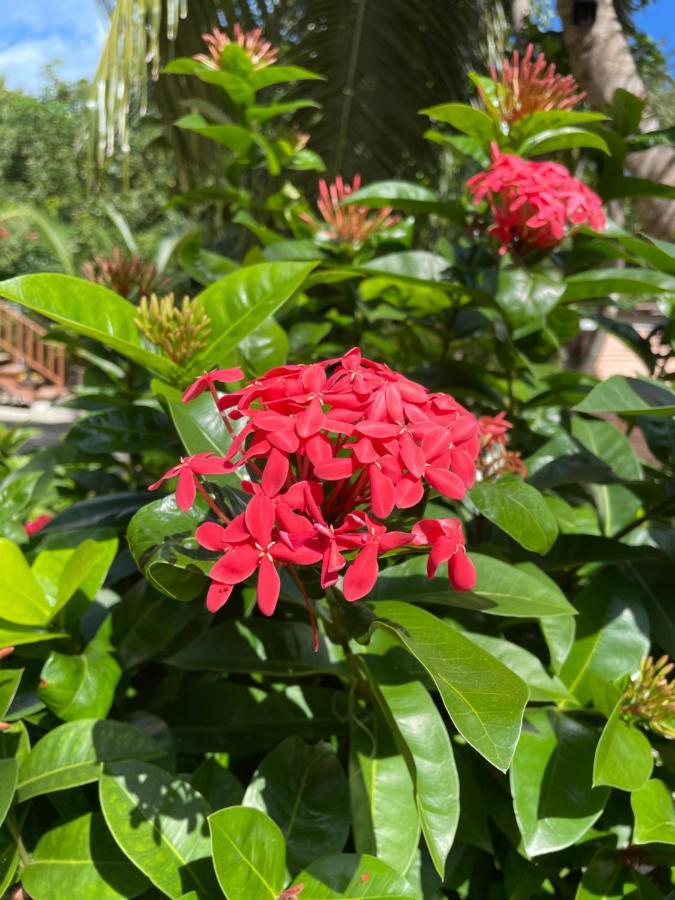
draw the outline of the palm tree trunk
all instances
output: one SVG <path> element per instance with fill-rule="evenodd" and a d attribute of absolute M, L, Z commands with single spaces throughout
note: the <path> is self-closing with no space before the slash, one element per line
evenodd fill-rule
<path fill-rule="evenodd" d="M 610 103 L 616 90 L 622 88 L 647 101 L 646 88 L 639 74 L 623 29 L 616 15 L 613 0 L 598 0 L 595 21 L 589 25 L 575 25 L 573 20 L 574 0 L 557 0 L 558 13 L 563 23 L 564 37 L 572 70 L 578 83 L 587 93 L 590 104 L 597 108 Z M 630 154 L 626 159 L 626 168 L 632 175 L 675 186 L 675 149 L 665 144 L 637 153 Z M 675 230 L 675 202 L 650 198 L 635 203 L 635 209 L 643 228 L 651 234 L 671 238 Z M 648 111 L 642 120 L 642 131 L 658 130 L 660 122 Z"/>

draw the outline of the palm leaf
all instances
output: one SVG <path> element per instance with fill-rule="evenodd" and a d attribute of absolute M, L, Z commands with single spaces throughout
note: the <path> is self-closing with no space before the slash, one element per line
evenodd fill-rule
<path fill-rule="evenodd" d="M 322 118 L 307 112 L 304 124 L 312 129 L 312 147 L 325 158 L 330 174 L 361 172 L 367 179 L 411 175 L 438 153 L 422 137 L 425 126 L 418 109 L 442 101 L 466 99 L 466 72 L 472 66 L 483 64 L 494 29 L 496 5 L 484 0 L 265 0 L 190 0 L 186 18 L 180 19 L 181 8 L 188 0 L 117 0 L 112 13 L 110 30 L 96 77 L 99 156 L 112 150 L 116 136 L 124 147 L 129 113 L 134 104 L 142 110 L 147 101 L 148 85 L 163 63 L 175 55 L 192 55 L 202 49 L 201 34 L 217 25 L 228 28 L 238 21 L 246 28 L 261 26 L 267 38 L 282 48 L 285 61 L 315 69 L 328 79 L 324 82 L 303 83 L 296 91 L 323 104 Z M 218 102 L 214 92 L 191 77 L 160 77 L 153 96 L 167 121 L 172 121 L 201 104 Z M 197 170 L 200 180 L 217 165 L 213 148 L 200 138 L 173 130 L 171 137 L 184 175 Z"/>

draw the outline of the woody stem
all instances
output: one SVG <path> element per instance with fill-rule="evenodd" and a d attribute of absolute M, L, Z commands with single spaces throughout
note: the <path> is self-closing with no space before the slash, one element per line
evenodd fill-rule
<path fill-rule="evenodd" d="M 196 480 L 196 484 L 198 492 L 204 499 L 210 508 L 220 520 L 230 525 L 230 518 L 221 510 L 210 496 L 199 480 Z"/>

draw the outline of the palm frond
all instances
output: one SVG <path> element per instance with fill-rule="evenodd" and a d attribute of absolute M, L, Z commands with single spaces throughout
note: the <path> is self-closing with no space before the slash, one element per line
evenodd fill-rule
<path fill-rule="evenodd" d="M 112 152 L 116 139 L 125 150 L 129 115 L 134 103 L 141 111 L 147 103 L 148 89 L 162 64 L 175 55 L 192 55 L 202 49 L 201 34 L 216 25 L 228 28 L 238 21 L 244 28 L 262 27 L 267 38 L 282 49 L 284 60 L 317 70 L 327 81 L 301 84 L 296 90 L 323 105 L 321 118 L 307 114 L 303 127 L 312 131 L 312 147 L 325 158 L 330 174 L 360 172 L 367 178 L 413 175 L 438 152 L 422 138 L 425 126 L 418 109 L 442 101 L 466 99 L 467 70 L 484 62 L 496 49 L 495 5 L 486 0 L 188 0 L 117 0 L 96 78 L 97 143 L 99 159 Z M 192 78 L 161 77 L 152 95 L 167 121 L 173 121 L 197 103 L 218 102 L 214 91 Z M 171 136 L 186 182 L 192 168 L 202 177 L 214 162 L 213 149 L 198 137 L 173 130 Z"/>

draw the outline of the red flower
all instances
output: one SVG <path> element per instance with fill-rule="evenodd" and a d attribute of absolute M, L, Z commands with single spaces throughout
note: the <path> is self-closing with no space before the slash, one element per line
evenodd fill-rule
<path fill-rule="evenodd" d="M 360 175 L 356 175 L 351 185 L 344 182 L 340 176 L 330 185 L 323 178 L 319 182 L 319 197 L 317 201 L 317 207 L 323 222 L 308 214 L 302 214 L 301 218 L 313 228 L 318 235 L 330 240 L 358 247 L 374 234 L 392 227 L 399 221 L 400 217 L 392 214 L 392 207 L 386 207 L 376 210 L 354 204 L 342 206 L 342 201 L 358 190 L 361 184 Z"/>
<path fill-rule="evenodd" d="M 243 48 L 252 63 L 254 69 L 259 70 L 277 62 L 278 50 L 262 37 L 262 28 L 256 28 L 246 33 L 237 22 L 233 28 L 234 39 L 216 27 L 210 33 L 202 35 L 202 38 L 207 45 L 209 54 L 197 54 L 193 58 L 203 63 L 210 68 L 217 70 L 221 68 L 221 53 L 229 44 L 236 44 Z"/>
<path fill-rule="evenodd" d="M 605 218 L 600 198 L 582 182 L 571 176 L 568 170 L 558 163 L 529 161 L 509 154 L 502 154 L 494 144 L 492 150 L 493 160 L 490 168 L 472 177 L 467 184 L 476 204 L 487 198 L 494 220 L 490 233 L 500 241 L 500 254 L 506 253 L 508 249 L 521 245 L 526 249 L 550 249 L 586 223 L 596 230 L 605 228 Z"/>
<path fill-rule="evenodd" d="M 40 531 L 50 523 L 54 519 L 53 515 L 44 514 L 34 519 L 24 522 L 24 530 L 29 537 L 34 535 Z"/>
<path fill-rule="evenodd" d="M 157 481 L 149 486 L 148 490 L 157 490 L 164 481 L 177 476 L 176 500 L 180 509 L 186 511 L 190 509 L 194 503 L 197 491 L 201 486 L 198 476 L 223 474 L 231 470 L 225 459 L 215 456 L 207 451 L 192 456 L 182 458 L 179 464 L 171 468 Z"/>
<path fill-rule="evenodd" d="M 209 609 L 215 612 L 227 601 L 234 587 L 257 573 L 257 603 L 265 615 L 274 613 L 280 592 L 280 569 L 286 568 L 299 587 L 312 614 L 299 569 L 304 566 L 321 566 L 321 586 L 329 588 L 344 574 L 342 591 L 349 602 L 369 594 L 377 580 L 380 556 L 403 546 L 430 548 L 429 570 L 432 575 L 441 562 L 447 562 L 451 580 L 457 590 L 473 587 L 475 579 L 458 520 L 422 520 L 409 531 L 391 529 L 384 521 L 397 509 L 411 509 L 432 489 L 451 499 L 460 499 L 474 482 L 481 443 L 478 420 L 450 395 L 432 392 L 381 364 L 363 358 L 356 348 L 340 358 L 305 366 L 280 366 L 241 388 L 215 399 L 227 426 L 240 419 L 240 427 L 223 459 L 205 453 L 184 460 L 163 477 L 179 477 L 177 496 L 180 507 L 188 509 L 199 489 L 221 522 L 206 522 L 197 529 L 196 539 L 203 548 L 219 555 L 210 572 Z M 250 497 L 244 512 L 230 520 L 206 492 L 198 477 L 246 467 L 252 477 L 241 484 Z M 190 396 L 196 396 L 223 373 L 209 373 L 195 384 Z"/>
<path fill-rule="evenodd" d="M 537 111 L 560 110 L 571 110 L 584 99 L 585 93 L 579 91 L 577 83 L 571 75 L 563 76 L 556 73 L 556 65 L 548 63 L 541 53 L 533 62 L 534 46 L 529 44 L 521 61 L 518 50 L 513 53 L 512 61 L 504 57 L 501 77 L 494 66 L 490 66 L 490 75 L 496 86 L 489 96 L 479 84 L 478 91 L 489 113 L 509 125 L 520 119 Z"/>
<path fill-rule="evenodd" d="M 189 402 L 199 396 L 205 391 L 214 388 L 217 383 L 229 383 L 238 381 L 244 378 L 244 373 L 240 368 L 236 367 L 235 368 L 215 370 L 204 374 L 198 377 L 195 382 L 186 389 L 182 396 L 182 401 L 185 403 Z"/>
<path fill-rule="evenodd" d="M 448 576 L 453 587 L 459 591 L 471 590 L 476 585 L 476 573 L 472 563 L 466 554 L 461 524 L 459 520 L 448 518 L 436 520 L 430 519 L 422 520 L 414 525 L 412 531 L 421 544 L 427 544 L 431 546 L 427 567 L 428 577 L 433 577 L 441 564 L 448 562 Z"/>

